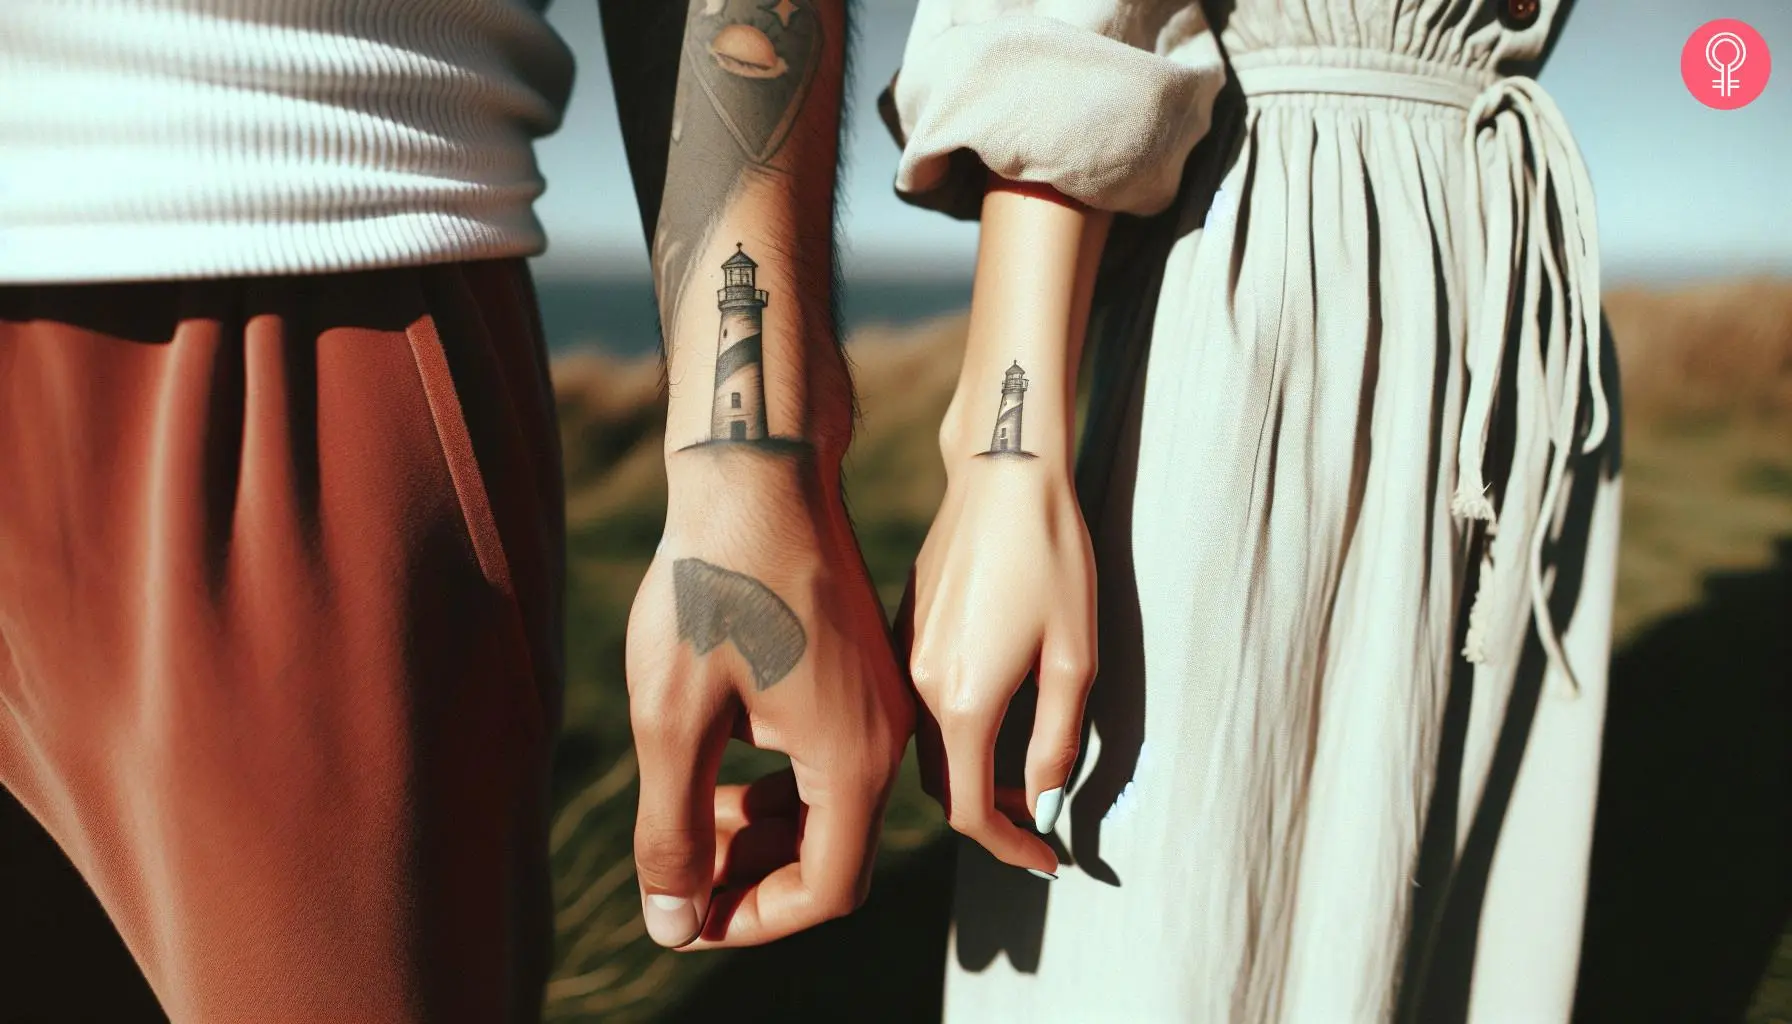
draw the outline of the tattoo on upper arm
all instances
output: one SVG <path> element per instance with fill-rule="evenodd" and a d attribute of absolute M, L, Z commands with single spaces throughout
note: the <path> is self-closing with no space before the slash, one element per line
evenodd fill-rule
<path fill-rule="evenodd" d="M 823 30 L 814 5 L 822 0 L 691 0 L 687 16 L 668 160 L 666 187 L 653 244 L 664 324 L 675 324 L 678 304 L 718 216 L 748 174 L 781 174 L 774 162 L 795 129 L 822 62 Z"/>
<path fill-rule="evenodd" d="M 985 452 L 978 453 L 978 457 L 1018 459 L 1031 459 L 1037 456 L 1023 449 L 1022 426 L 1025 393 L 1029 385 L 1024 369 L 1016 362 L 1005 372 L 1001 392 L 1001 397 L 990 446 Z"/>
<path fill-rule="evenodd" d="M 691 557 L 675 560 L 673 570 L 678 636 L 702 656 L 726 642 L 732 642 L 752 672 L 756 691 L 765 691 L 786 677 L 800 661 L 806 649 L 806 634 L 799 619 L 784 601 L 757 579 Z"/>

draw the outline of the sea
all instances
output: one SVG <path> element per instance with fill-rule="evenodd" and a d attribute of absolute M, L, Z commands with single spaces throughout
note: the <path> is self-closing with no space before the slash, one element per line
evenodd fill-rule
<path fill-rule="evenodd" d="M 591 347 L 616 356 L 642 356 L 659 351 L 658 325 L 652 284 L 650 278 L 602 277 L 589 278 L 541 277 L 536 281 L 549 348 L 557 353 Z M 962 278 L 848 278 L 838 298 L 846 334 L 873 325 L 904 326 L 968 308 L 972 288 L 968 273 Z"/>

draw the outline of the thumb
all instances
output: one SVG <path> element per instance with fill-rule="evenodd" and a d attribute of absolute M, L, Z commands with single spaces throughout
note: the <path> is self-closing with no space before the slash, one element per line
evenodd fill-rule
<path fill-rule="evenodd" d="M 643 917 L 647 932 L 658 945 L 675 948 L 689 944 L 699 936 L 708 912 L 715 856 L 714 794 L 721 753 L 728 737 L 724 727 L 682 736 L 665 729 L 636 730 L 640 780 L 640 795 L 634 838 L 635 861 L 643 900 Z"/>
<path fill-rule="evenodd" d="M 1025 776 L 1028 794 L 1033 806 L 1036 831 L 1043 835 L 1054 831 L 1071 770 L 1076 763 L 1086 699 L 1094 676 L 1093 658 L 1079 653 L 1060 652 L 1042 658 L 1037 675 L 1038 695 L 1033 728 L 1027 751 Z"/>

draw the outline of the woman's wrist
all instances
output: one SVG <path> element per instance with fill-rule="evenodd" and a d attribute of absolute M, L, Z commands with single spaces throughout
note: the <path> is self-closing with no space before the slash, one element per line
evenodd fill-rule
<path fill-rule="evenodd" d="M 1035 463 L 1042 468 L 1067 466 L 1073 455 L 1074 397 L 1073 368 L 1065 365 L 1063 346 L 1034 333 L 1021 345 L 971 340 L 953 397 L 940 424 L 939 446 L 948 471 L 970 459 L 989 458 Z"/>
<path fill-rule="evenodd" d="M 948 477 L 984 463 L 1011 463 L 1024 472 L 1058 476 L 1070 476 L 1074 462 L 1074 446 L 1070 442 L 1069 431 L 1060 424 L 1024 421 L 1024 406 L 1022 429 L 1018 431 L 997 422 L 998 403 L 993 398 L 976 416 L 948 415 L 941 423 L 938 436 L 939 452 Z"/>
<path fill-rule="evenodd" d="M 1040 472 L 1069 474 L 1074 458 L 1075 387 L 1089 290 L 1107 219 L 1045 186 L 1004 181 L 992 175 L 985 201 L 969 330 L 959 384 L 940 429 L 940 449 L 949 475 L 976 458 L 1035 464 Z"/>

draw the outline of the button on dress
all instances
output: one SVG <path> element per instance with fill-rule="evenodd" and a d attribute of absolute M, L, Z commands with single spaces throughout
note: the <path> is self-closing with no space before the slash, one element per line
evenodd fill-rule
<path fill-rule="evenodd" d="M 1477 1022 L 1568 1020 L 1576 978 L 1603 719 L 1618 526 L 1617 376 L 1600 318 L 1597 228 L 1591 184 L 1567 124 L 1533 77 L 1565 9 L 1560 0 L 1235 0 L 922 0 L 884 114 L 904 148 L 895 185 L 907 200 L 957 217 L 975 217 L 985 168 L 1121 214 L 1106 253 L 1089 336 L 1099 352 L 1078 483 L 1099 559 L 1100 674 L 1091 697 L 1085 748 L 1056 831 L 1066 867 L 1056 882 L 1036 880 L 963 844 L 945 998 L 950 1022 L 1373 1022 L 1453 1016 Z"/>

